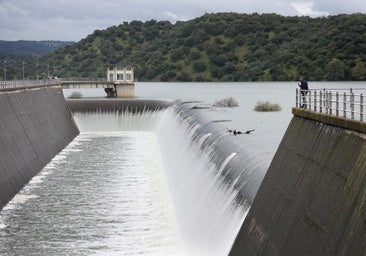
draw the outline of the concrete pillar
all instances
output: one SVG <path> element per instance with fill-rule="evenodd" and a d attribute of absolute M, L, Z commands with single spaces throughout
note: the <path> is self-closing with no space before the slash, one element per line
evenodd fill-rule
<path fill-rule="evenodd" d="M 117 97 L 122 98 L 130 98 L 134 97 L 134 89 L 135 85 L 133 84 L 115 84 L 116 91 Z"/>

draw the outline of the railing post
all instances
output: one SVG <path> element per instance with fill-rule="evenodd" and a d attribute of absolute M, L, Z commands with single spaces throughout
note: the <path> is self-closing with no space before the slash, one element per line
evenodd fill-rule
<path fill-rule="evenodd" d="M 339 94 L 340 93 L 336 92 L 336 116 L 339 116 Z"/>
<path fill-rule="evenodd" d="M 347 106 L 347 102 L 346 104 L 347 96 L 345 91 L 343 94 L 343 116 L 345 119 L 347 115 L 346 114 Z"/>
<path fill-rule="evenodd" d="M 322 104 L 323 104 L 322 101 L 323 97 L 322 99 L 323 95 L 322 97 L 322 91 L 320 91 L 319 102 L 319 109 L 321 114 L 322 112 L 322 107 L 323 109 Z"/>
<path fill-rule="evenodd" d="M 309 105 L 308 109 L 311 110 L 311 98 L 312 94 L 311 96 L 311 90 L 308 90 L 308 96 L 309 94 L 308 99 L 308 107 Z"/>
<path fill-rule="evenodd" d="M 361 92 L 360 97 L 360 121 L 363 121 L 363 95 Z"/>
<path fill-rule="evenodd" d="M 329 110 L 328 114 L 332 114 L 332 92 L 330 92 L 332 91 L 328 92 L 328 98 L 329 102 L 328 107 L 329 105 Z"/>
<path fill-rule="evenodd" d="M 351 112 L 351 119 L 354 119 L 354 93 L 352 92 L 352 88 L 351 90 L 350 100 Z"/>
<path fill-rule="evenodd" d="M 314 90 L 314 111 L 317 111 L 317 92 L 318 91 Z"/>
<path fill-rule="evenodd" d="M 328 114 L 329 114 L 329 93 L 327 90 L 325 93 L 325 113 Z"/>

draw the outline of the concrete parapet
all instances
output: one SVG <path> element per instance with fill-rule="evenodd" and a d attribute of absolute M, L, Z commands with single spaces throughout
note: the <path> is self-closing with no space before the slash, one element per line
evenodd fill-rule
<path fill-rule="evenodd" d="M 366 135 L 362 132 L 365 126 L 357 124 L 350 120 L 343 120 L 300 109 L 294 109 L 294 116 L 282 140 L 255 198 L 252 206 L 233 245 L 230 255 L 281 255 L 285 256 L 300 255 L 324 256 L 329 255 L 366 255 Z"/>
<path fill-rule="evenodd" d="M 295 116 L 303 117 L 309 119 L 310 119 L 324 123 L 342 128 L 349 129 L 355 131 L 361 132 L 366 134 L 366 122 L 362 122 L 357 120 L 353 120 L 349 118 L 345 118 L 333 115 L 321 113 L 301 108 L 294 108 L 293 107 L 292 112 Z"/>
<path fill-rule="evenodd" d="M 79 133 L 64 99 L 63 93 L 61 88 L 38 88 L 40 89 L 22 90 L 0 94 L 0 115 L 1 117 L 0 130 L 0 209 L 36 174 Z"/>

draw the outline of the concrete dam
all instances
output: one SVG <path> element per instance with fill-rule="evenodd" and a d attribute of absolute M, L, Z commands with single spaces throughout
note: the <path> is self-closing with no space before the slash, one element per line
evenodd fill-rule
<path fill-rule="evenodd" d="M 56 155 L 78 135 L 79 133 L 68 107 L 64 99 L 61 88 L 43 88 L 41 89 L 0 92 L 0 99 L 1 126 L 0 139 L 1 144 L 0 151 L 1 156 L 0 177 L 0 208 L 3 208 L 6 203 L 35 175 Z"/>
<path fill-rule="evenodd" d="M 111 113 L 140 112 L 159 113 L 160 125 L 157 135 L 162 156 L 170 156 L 164 159 L 164 165 L 175 171 L 166 174 L 181 236 L 184 245 L 195 249 L 183 255 L 366 255 L 365 173 L 366 169 L 364 125 L 359 123 L 346 126 L 337 120 L 330 122 L 306 110 L 293 109 L 294 116 L 268 170 L 238 140 L 224 132 L 220 122 L 207 119 L 203 111 L 195 107 L 195 103 L 174 101 L 97 99 L 99 100 L 65 100 L 60 87 L 0 93 L 2 128 L 1 136 L 0 197 L 2 209 L 13 196 L 56 155 L 80 133 L 71 112 Z M 165 139 L 173 134 L 175 139 Z M 173 159 L 172 152 L 179 156 Z M 180 162 L 179 155 L 185 156 Z"/>

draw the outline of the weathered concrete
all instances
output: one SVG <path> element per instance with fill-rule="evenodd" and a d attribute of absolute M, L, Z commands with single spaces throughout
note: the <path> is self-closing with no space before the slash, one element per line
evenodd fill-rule
<path fill-rule="evenodd" d="M 255 198 L 252 206 L 233 245 L 230 255 L 289 255 L 310 255 L 314 256 L 339 255 L 366 255 L 366 137 L 364 133 L 334 126 L 338 123 L 332 119 L 330 124 L 318 122 L 316 118 L 330 118 L 317 115 L 313 118 L 309 119 L 313 114 L 307 111 L 295 110 L 293 118 L 279 147 Z M 342 120 L 342 127 L 354 127 L 354 121 L 350 126 Z M 362 125 L 356 124 L 362 131 Z"/>
<path fill-rule="evenodd" d="M 0 131 L 0 209 L 36 174 L 79 133 L 64 99 L 63 93 L 61 88 L 37 88 L 30 90 L 20 90 L 12 92 L 2 92 L 0 95 L 0 114 L 1 118 Z"/>
<path fill-rule="evenodd" d="M 122 98 L 131 98 L 135 97 L 135 85 L 133 84 L 115 84 L 116 92 L 117 97 Z"/>

